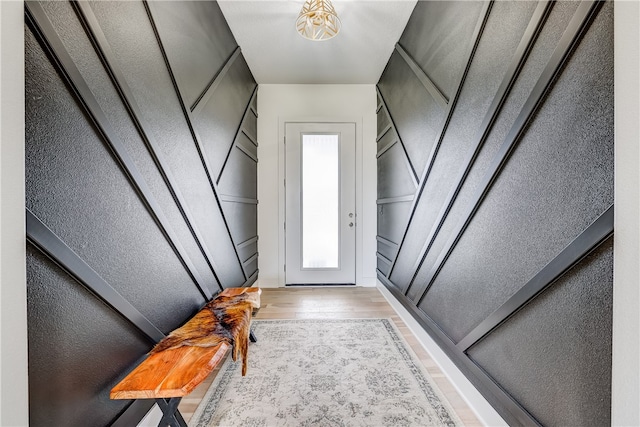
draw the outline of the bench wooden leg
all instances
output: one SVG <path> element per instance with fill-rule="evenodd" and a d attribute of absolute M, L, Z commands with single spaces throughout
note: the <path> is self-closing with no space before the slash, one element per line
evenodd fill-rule
<path fill-rule="evenodd" d="M 249 337 L 251 342 L 255 343 L 256 341 L 257 343 L 257 339 L 252 330 L 250 330 L 250 335 Z"/>
<path fill-rule="evenodd" d="M 178 405 L 181 401 L 181 397 L 175 397 L 168 399 L 156 399 L 156 401 L 163 413 L 163 416 L 160 422 L 159 421 L 158 427 L 187 427 L 187 425 L 180 413 L 177 411 Z"/>

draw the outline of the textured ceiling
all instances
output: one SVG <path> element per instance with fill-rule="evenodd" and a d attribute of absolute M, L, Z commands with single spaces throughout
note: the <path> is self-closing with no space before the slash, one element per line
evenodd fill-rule
<path fill-rule="evenodd" d="M 307 41 L 296 32 L 295 22 L 304 0 L 279 1 L 261 0 L 257 1 L 235 0 L 219 0 L 219 4 L 256 80 L 261 84 L 373 84 L 377 82 L 416 4 L 415 0 L 382 1 L 334 0 L 333 4 L 342 23 L 342 29 L 334 39 L 320 42 Z"/>

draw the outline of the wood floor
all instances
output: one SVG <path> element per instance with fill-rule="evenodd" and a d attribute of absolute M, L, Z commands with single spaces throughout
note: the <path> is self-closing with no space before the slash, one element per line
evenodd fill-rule
<path fill-rule="evenodd" d="M 285 287 L 281 288 L 263 288 L 261 299 L 261 307 L 254 319 L 298 319 L 321 318 L 329 319 L 344 318 L 389 318 L 393 321 L 457 414 L 466 426 L 480 426 L 481 424 L 470 409 L 407 327 L 381 294 L 377 288 L 363 287 Z M 217 374 L 217 369 L 188 396 L 181 401 L 179 409 L 185 420 L 189 420 Z"/>

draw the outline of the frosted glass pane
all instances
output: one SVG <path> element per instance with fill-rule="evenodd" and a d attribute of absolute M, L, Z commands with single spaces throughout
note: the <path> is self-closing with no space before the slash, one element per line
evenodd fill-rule
<path fill-rule="evenodd" d="M 314 135 L 302 135 L 302 268 L 339 268 L 339 139 L 337 134 L 327 135 Z"/>

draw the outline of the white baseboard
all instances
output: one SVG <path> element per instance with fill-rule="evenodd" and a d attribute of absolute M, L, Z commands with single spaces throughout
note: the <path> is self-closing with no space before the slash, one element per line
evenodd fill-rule
<path fill-rule="evenodd" d="M 473 411 L 478 419 L 486 426 L 506 426 L 508 425 L 504 420 L 458 368 L 454 363 L 405 308 L 380 281 L 377 281 L 378 288 L 383 295 L 398 314 L 417 339 L 453 385 L 461 396 Z"/>

